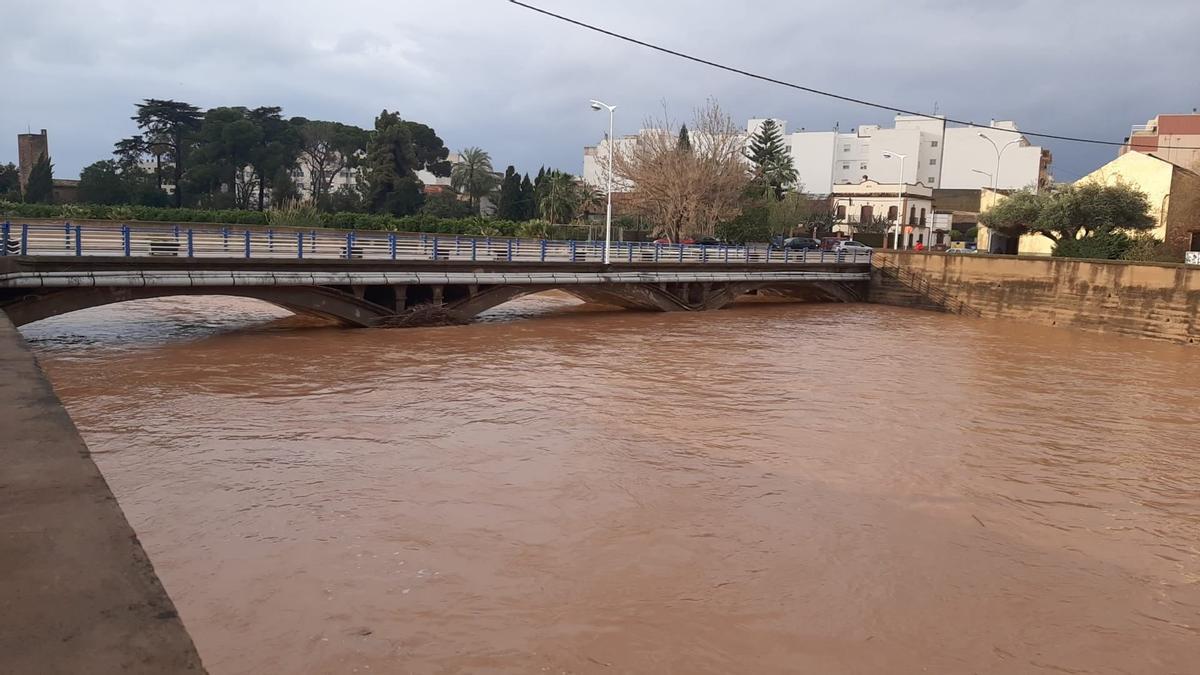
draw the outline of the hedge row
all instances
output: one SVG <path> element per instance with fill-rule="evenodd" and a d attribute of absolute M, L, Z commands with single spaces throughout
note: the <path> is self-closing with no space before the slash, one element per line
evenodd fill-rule
<path fill-rule="evenodd" d="M 266 225 L 267 215 L 259 211 L 186 209 L 125 205 L 117 206 L 86 204 L 37 204 L 0 201 L 0 216 L 11 219 L 15 217 L 42 218 L 122 220 L 178 222 L 206 222 L 251 225 Z"/>
<path fill-rule="evenodd" d="M 400 217 L 387 215 L 348 212 L 322 213 L 310 207 L 272 211 L 182 209 L 136 206 L 115 206 L 84 204 L 31 204 L 0 201 L 0 220 L 26 218 L 77 220 L 143 221 L 177 223 L 209 223 L 287 227 L 326 227 L 339 229 L 370 230 L 480 236 L 515 236 L 584 239 L 590 231 L 585 225 L 551 225 L 543 221 L 516 222 L 478 217 L 449 219 L 424 214 Z"/>

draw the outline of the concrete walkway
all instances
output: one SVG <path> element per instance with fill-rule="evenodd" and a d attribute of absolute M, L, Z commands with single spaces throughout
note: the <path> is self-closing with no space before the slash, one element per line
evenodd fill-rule
<path fill-rule="evenodd" d="M 73 424 L 27 346 L 6 316 L 0 311 L 0 672 L 17 674 L 98 673 L 204 673 L 204 669 L 193 644 L 146 555 Z"/>

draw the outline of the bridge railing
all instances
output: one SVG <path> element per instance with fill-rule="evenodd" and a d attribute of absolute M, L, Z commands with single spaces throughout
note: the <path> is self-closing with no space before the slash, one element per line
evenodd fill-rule
<path fill-rule="evenodd" d="M 160 257 L 274 259 L 350 259 L 420 261 L 603 262 L 605 242 L 545 240 L 377 232 L 281 231 L 251 229 L 166 226 L 3 224 L 0 233 L 0 255 L 108 256 L 113 257 Z M 773 250 L 765 245 L 707 245 L 612 241 L 608 254 L 612 263 L 753 263 L 757 264 L 870 263 L 872 250 L 816 251 Z"/>

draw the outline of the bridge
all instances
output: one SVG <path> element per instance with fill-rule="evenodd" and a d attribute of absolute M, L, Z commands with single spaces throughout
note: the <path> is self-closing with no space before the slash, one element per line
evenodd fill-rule
<path fill-rule="evenodd" d="M 746 294 L 780 296 L 813 301 L 851 302 L 865 298 L 872 252 L 775 251 L 763 246 L 716 246 L 614 241 L 609 250 L 609 264 L 603 264 L 604 242 L 564 241 L 324 230 L 120 225 L 16 225 L 5 222 L 0 230 L 0 307 L 17 326 L 73 311 L 127 300 L 186 295 L 225 295 L 260 299 L 297 313 L 330 318 L 351 326 L 406 325 L 467 321 L 486 310 L 525 295 L 550 290 L 562 290 L 582 300 L 634 309 L 661 311 L 696 311 L 723 308 Z"/>

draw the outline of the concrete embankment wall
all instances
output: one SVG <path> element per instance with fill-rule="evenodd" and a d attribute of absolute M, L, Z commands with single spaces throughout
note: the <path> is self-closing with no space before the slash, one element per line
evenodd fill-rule
<path fill-rule="evenodd" d="M 992 318 L 1009 319 L 1183 343 L 1200 343 L 1200 266 L 1074 260 L 1060 258 L 938 254 L 878 251 L 874 261 L 869 301 L 884 304 L 919 307 Z"/>
<path fill-rule="evenodd" d="M 19 333 L 0 311 L 0 651 L 0 673 L 204 673 L 203 666 L 191 640 L 135 534 L 70 419 Z"/>

